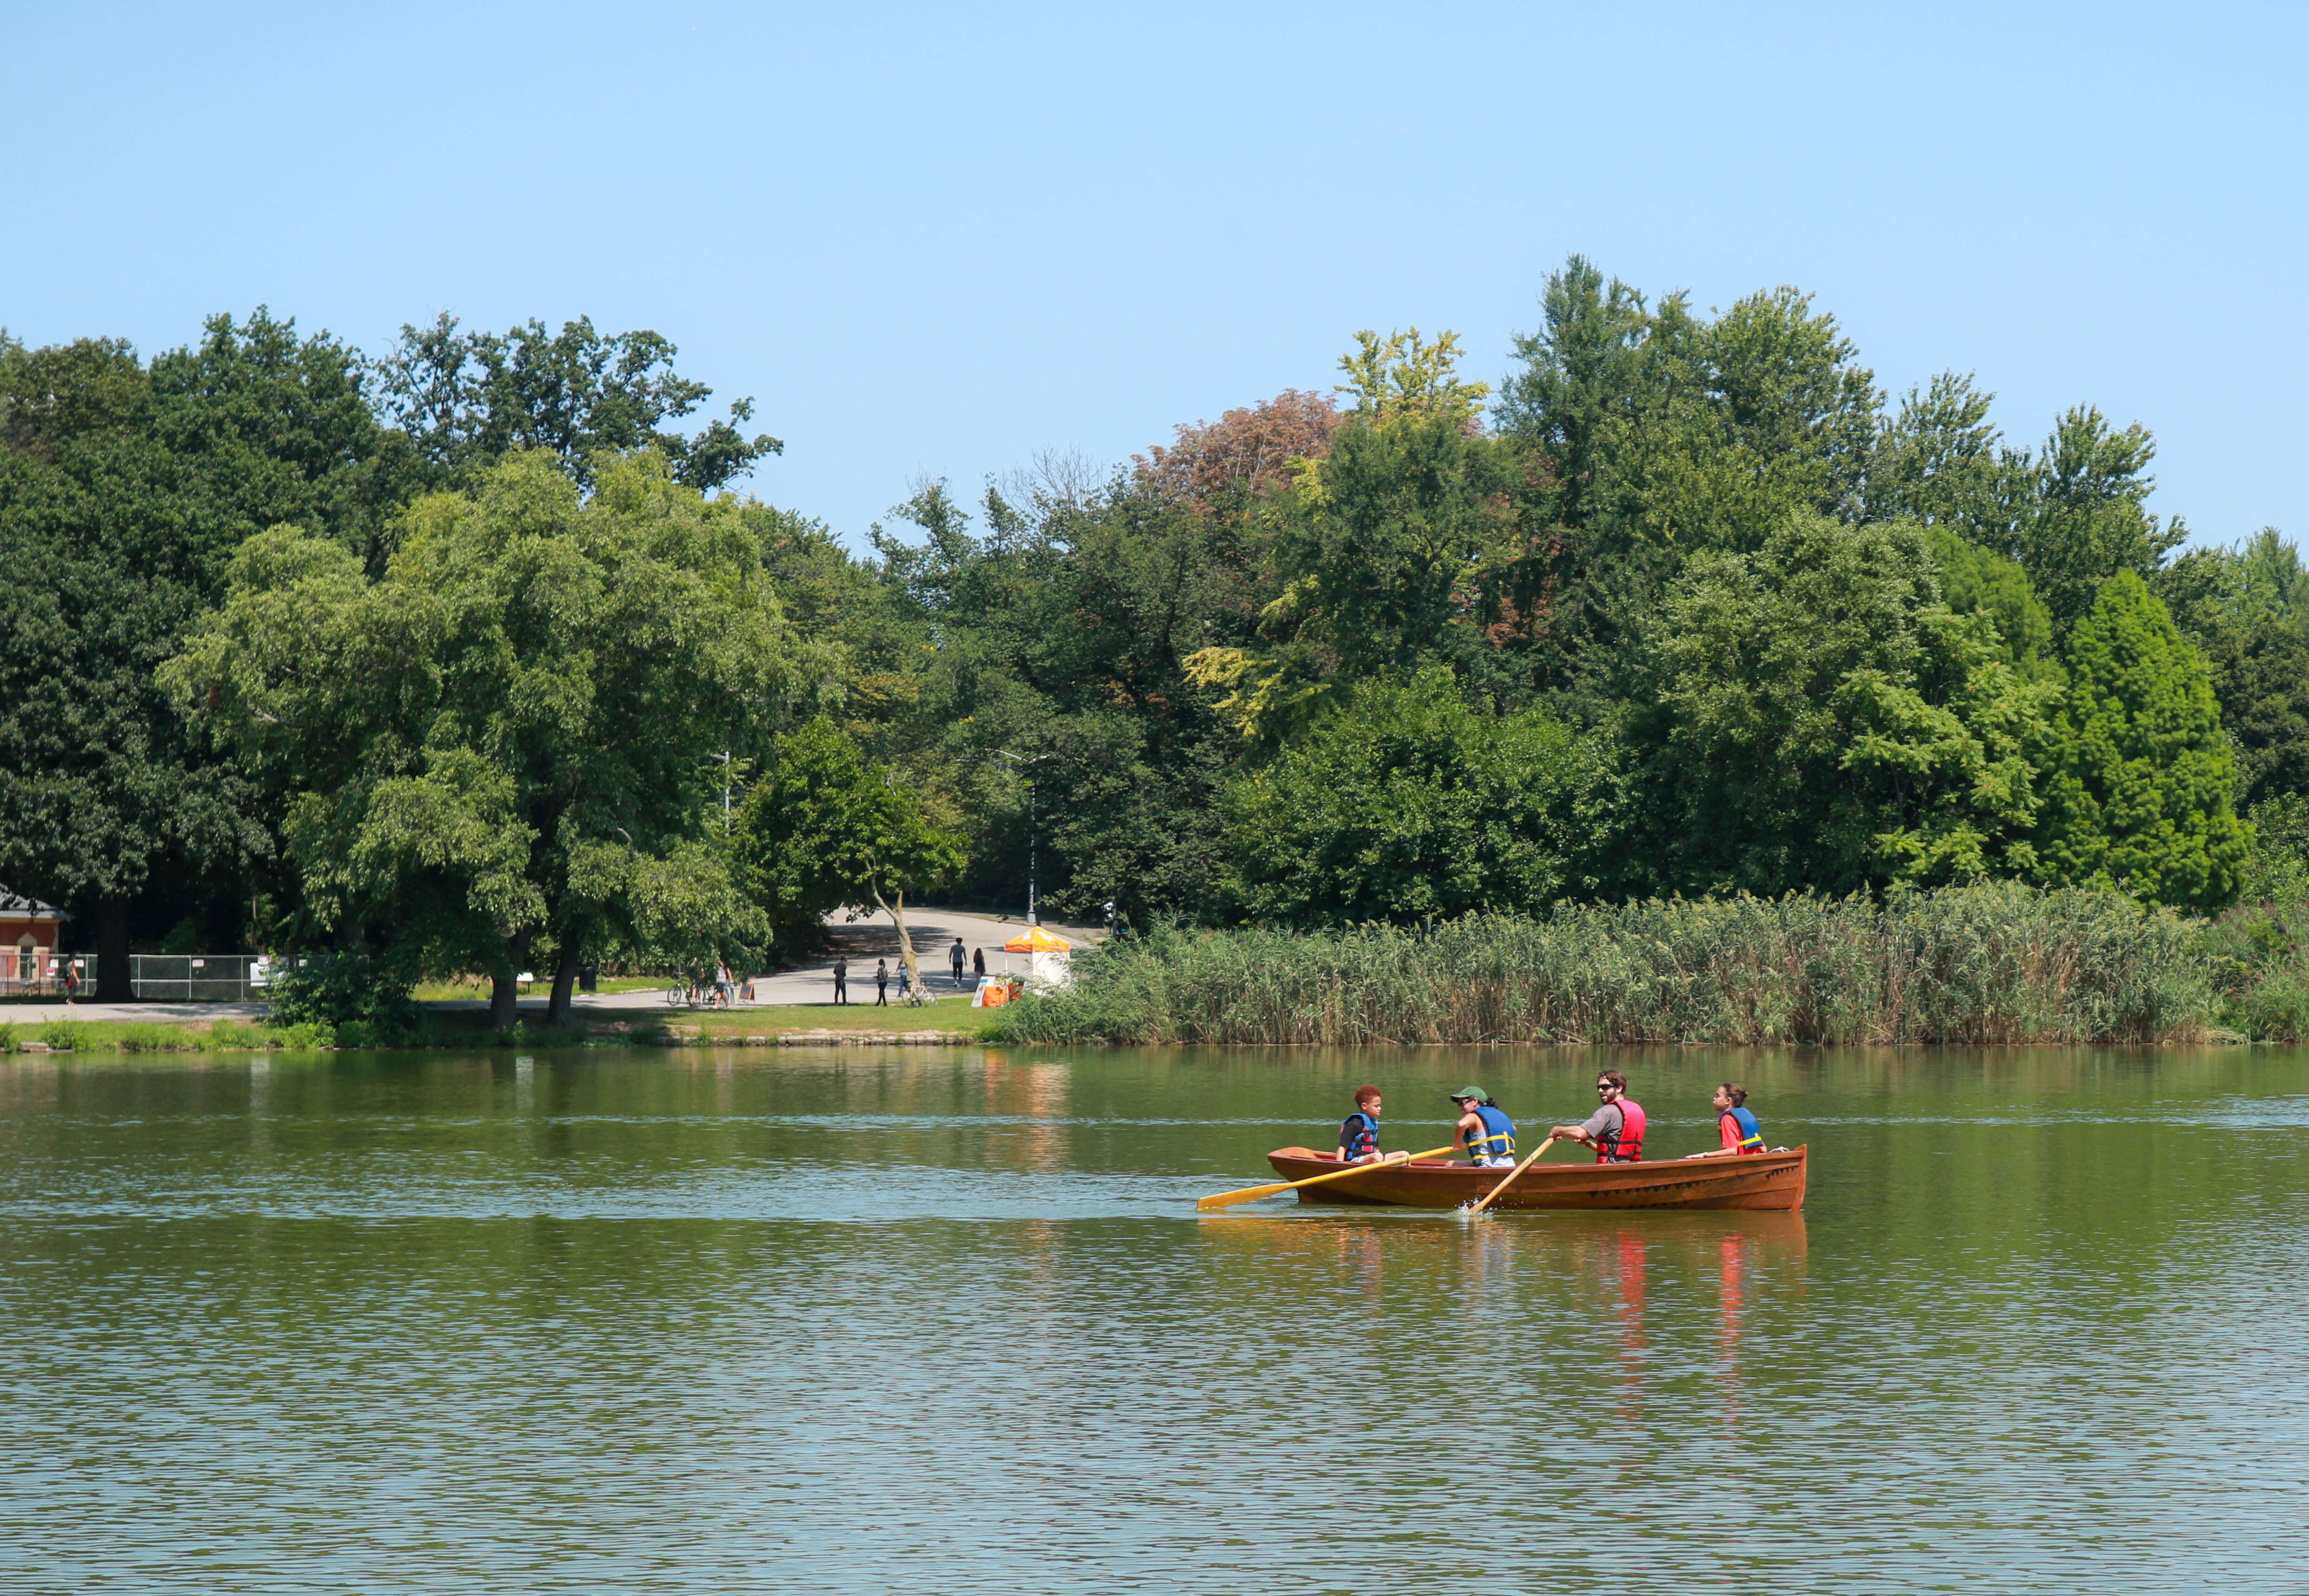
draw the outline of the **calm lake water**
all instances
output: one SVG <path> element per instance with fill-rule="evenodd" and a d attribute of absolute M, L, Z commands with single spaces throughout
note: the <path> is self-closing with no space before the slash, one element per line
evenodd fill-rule
<path fill-rule="evenodd" d="M 65 1592 L 1466 1591 L 2138 1592 L 2309 1589 L 2309 1053 L 2243 1048 L 2206 1052 L 1772 1053 L 800 1050 L 147 1062 L 99 1058 L 0 1059 L 0 1590 Z M 1450 1215 L 1269 1203 L 1198 1218 L 1196 1195 L 1265 1178 L 1267 1148 L 1328 1141 L 1357 1082 L 1387 1089 L 1390 1146 L 1447 1141 L 1445 1089 L 1476 1078 L 1526 1127 L 1585 1114 L 1600 1061 L 1629 1070 L 1662 1155 L 1712 1145 L 1709 1087 L 1742 1078 L 1773 1143 L 1812 1147 L 1804 1214 Z"/>

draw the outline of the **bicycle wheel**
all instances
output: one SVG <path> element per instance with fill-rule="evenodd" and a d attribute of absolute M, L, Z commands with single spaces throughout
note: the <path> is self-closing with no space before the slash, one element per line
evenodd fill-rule
<path fill-rule="evenodd" d="M 678 981 L 663 990 L 663 1000 L 668 1006 L 685 1006 L 688 997 L 688 988 L 686 983 Z"/>

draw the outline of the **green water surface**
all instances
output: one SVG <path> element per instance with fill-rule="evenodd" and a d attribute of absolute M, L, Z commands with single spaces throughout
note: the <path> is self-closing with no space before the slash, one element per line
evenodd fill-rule
<path fill-rule="evenodd" d="M 143 1061 L 56 1057 L 0 1061 L 0 1589 L 67 1592 L 2125 1592 L 2309 1590 L 2309 1053 L 2257 1048 L 2178 1052 L 1014 1051 L 854 1048 Z M 1586 1114 L 1603 1061 L 1629 1071 L 1660 1156 L 1713 1146 L 1709 1088 L 1742 1078 L 1772 1141 L 1812 1149 L 1803 1214 L 1445 1214 L 1272 1202 L 1198 1217 L 1195 1195 L 1265 1178 L 1269 1147 L 1328 1144 L 1356 1083 L 1386 1089 L 1389 1146 L 1448 1140 L 1446 1089 L 1476 1078 L 1526 1127 Z"/>

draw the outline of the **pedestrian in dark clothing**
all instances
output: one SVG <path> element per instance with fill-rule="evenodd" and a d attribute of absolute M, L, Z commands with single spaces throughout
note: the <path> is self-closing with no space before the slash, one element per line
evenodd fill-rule
<path fill-rule="evenodd" d="M 965 954 L 963 941 L 958 936 L 954 941 L 949 952 L 949 959 L 954 982 L 958 990 L 963 988 L 964 981 Z"/>
<path fill-rule="evenodd" d="M 876 976 L 877 996 L 875 1004 L 878 1006 L 887 1006 L 886 990 L 888 980 L 888 969 L 886 959 L 878 959 Z"/>
<path fill-rule="evenodd" d="M 982 979 L 986 972 L 985 955 L 984 948 L 981 947 L 973 951 L 973 971 L 974 978 Z"/>
<path fill-rule="evenodd" d="M 846 988 L 848 968 L 846 957 L 838 956 L 833 966 L 835 1001 L 836 1005 L 846 1005 L 848 1001 Z"/>

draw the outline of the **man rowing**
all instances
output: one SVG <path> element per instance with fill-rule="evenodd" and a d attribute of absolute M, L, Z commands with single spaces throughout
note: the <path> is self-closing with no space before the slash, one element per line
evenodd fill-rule
<path fill-rule="evenodd" d="M 1449 1095 L 1462 1111 L 1456 1127 L 1456 1139 L 1472 1164 L 1478 1167 L 1511 1167 L 1516 1163 L 1515 1125 L 1481 1087 L 1471 1085 Z"/>
<path fill-rule="evenodd" d="M 1601 1102 L 1596 1112 L 1579 1125 L 1553 1126 L 1550 1134 L 1554 1139 L 1576 1142 L 1595 1148 L 1598 1163 L 1640 1161 L 1647 1119 L 1642 1107 L 1626 1095 L 1627 1081 L 1620 1071 L 1607 1070 L 1598 1073 L 1596 1089 Z"/>

